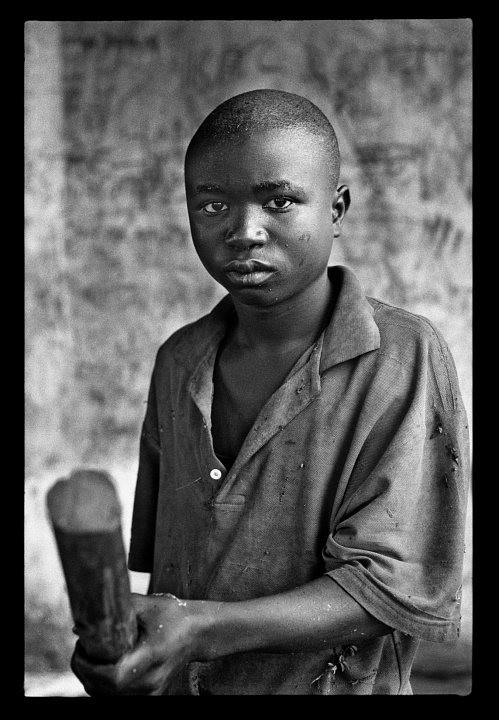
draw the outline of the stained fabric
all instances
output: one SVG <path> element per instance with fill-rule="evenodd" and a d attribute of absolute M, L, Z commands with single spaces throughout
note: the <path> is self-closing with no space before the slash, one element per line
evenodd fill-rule
<path fill-rule="evenodd" d="M 410 694 L 410 669 L 420 640 L 453 641 L 459 633 L 465 515 L 469 478 L 469 448 L 467 421 L 451 354 L 439 331 L 427 319 L 365 296 L 355 274 L 344 266 L 329 267 L 329 278 L 340 290 L 329 326 L 306 352 L 260 412 L 229 470 L 214 453 L 211 431 L 214 363 L 218 349 L 235 310 L 228 295 L 207 315 L 174 333 L 159 349 L 154 367 L 141 440 L 129 560 L 131 570 L 151 572 L 151 592 L 168 592 L 187 599 L 241 600 L 283 592 L 326 574 L 374 616 L 394 629 L 390 634 L 345 648 L 331 646 L 317 653 L 243 653 L 207 663 L 192 663 L 170 688 L 168 694 Z"/>

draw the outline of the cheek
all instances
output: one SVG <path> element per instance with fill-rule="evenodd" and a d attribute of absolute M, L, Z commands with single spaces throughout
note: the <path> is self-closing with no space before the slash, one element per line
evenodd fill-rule
<path fill-rule="evenodd" d="M 194 249 L 200 261 L 209 275 L 219 282 L 221 282 L 220 266 L 222 261 L 219 250 L 220 246 L 218 242 L 214 241 L 205 233 L 197 233 L 193 231 L 191 233 Z"/>
<path fill-rule="evenodd" d="M 211 250 L 213 246 L 212 232 L 211 234 L 208 229 L 194 222 L 191 222 L 191 235 L 194 246 L 199 255 L 205 256 L 211 254 Z"/>
<path fill-rule="evenodd" d="M 195 217 L 190 219 L 191 234 L 194 242 L 199 246 L 203 245 L 210 246 L 220 241 L 226 231 L 226 225 L 220 219 L 212 218 L 207 218 L 197 215 Z"/>
<path fill-rule="evenodd" d="M 305 265 L 305 268 L 313 260 L 310 256 L 310 241 L 312 236 L 311 232 L 306 231 L 299 236 L 298 241 L 296 248 L 296 254 L 299 259 L 298 263 L 298 267 L 301 268 Z"/>
<path fill-rule="evenodd" d="M 311 230 L 306 230 L 299 235 L 297 241 L 293 245 L 293 254 L 296 259 L 298 267 L 303 271 L 309 270 L 313 273 L 318 268 L 322 268 L 329 260 L 332 247 L 332 238 L 327 237 L 322 233 Z"/>

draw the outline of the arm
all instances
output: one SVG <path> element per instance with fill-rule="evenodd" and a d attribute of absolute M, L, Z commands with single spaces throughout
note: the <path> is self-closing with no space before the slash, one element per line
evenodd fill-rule
<path fill-rule="evenodd" d="M 184 601 L 169 595 L 133 596 L 139 622 L 140 633 L 137 645 L 115 665 L 97 666 L 89 664 L 78 649 L 73 658 L 72 669 L 83 683 L 88 694 L 139 694 L 160 695 L 177 672 L 187 663 L 193 661 L 207 661 L 235 653 L 253 651 L 284 652 L 303 652 L 330 646 L 354 643 L 364 639 L 389 633 L 390 629 L 370 615 L 347 593 L 328 576 L 323 577 L 285 593 L 241 602 Z"/>
<path fill-rule="evenodd" d="M 355 458 L 355 466 L 348 477 L 348 486 L 332 514 L 331 531 L 323 550 L 326 572 L 347 592 L 380 621 L 400 632 L 427 641 L 456 641 L 459 635 L 460 608 L 467 498 L 470 476 L 470 458 L 467 418 L 452 357 L 441 335 L 433 329 L 422 334 L 412 346 L 408 344 L 406 357 L 385 355 L 382 360 L 386 367 L 373 382 L 363 410 L 372 414 L 372 429 Z M 390 377 L 391 391 L 386 393 L 386 377 Z"/>
<path fill-rule="evenodd" d="M 452 363 L 445 361 L 445 347 L 424 341 L 417 349 L 417 365 L 411 366 L 412 347 L 407 347 L 408 361 L 386 355 L 381 359 L 388 367 L 372 385 L 363 412 L 371 416 L 371 430 L 360 446 L 352 441 L 351 467 L 331 515 L 331 531 L 323 551 L 326 576 L 283 594 L 236 602 L 180 601 L 170 596 L 135 596 L 134 601 L 141 631 L 136 647 L 114 666 L 90 667 L 77 652 L 72 666 L 90 694 L 162 694 L 175 674 L 192 660 L 206 661 L 246 651 L 297 652 L 354 643 L 395 630 L 429 640 L 454 639 L 459 614 L 458 589 L 461 575 L 466 487 L 469 473 L 466 419 Z M 391 393 L 386 392 L 386 377 L 390 378 Z"/>
<path fill-rule="evenodd" d="M 372 637 L 387 634 L 391 630 L 368 613 L 347 593 L 326 575 L 305 585 L 285 593 L 241 602 L 223 603 L 208 603 L 214 607 L 209 609 L 200 633 L 203 659 L 210 659 L 243 651 L 294 652 L 306 652 L 326 646 L 354 643 L 362 637 Z"/>

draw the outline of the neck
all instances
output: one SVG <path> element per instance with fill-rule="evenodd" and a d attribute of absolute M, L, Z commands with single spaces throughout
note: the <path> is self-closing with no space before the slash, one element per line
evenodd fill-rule
<path fill-rule="evenodd" d="M 238 344 L 245 347 L 263 351 L 284 350 L 311 343 L 319 336 L 329 319 L 332 308 L 333 288 L 326 271 L 314 284 L 308 287 L 301 293 L 274 305 L 265 307 L 243 304 L 233 299 L 238 318 L 238 322 L 235 331 L 235 339 Z"/>

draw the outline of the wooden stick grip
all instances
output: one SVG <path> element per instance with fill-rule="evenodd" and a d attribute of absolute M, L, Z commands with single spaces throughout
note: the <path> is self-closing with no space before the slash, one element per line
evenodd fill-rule
<path fill-rule="evenodd" d="M 121 509 L 113 481 L 107 473 L 93 470 L 79 470 L 72 473 L 69 479 L 58 480 L 47 493 L 47 506 L 66 582 L 76 633 L 84 650 L 91 659 L 99 663 L 115 662 L 136 643 L 137 625 L 131 601 L 130 587 L 121 527 Z"/>

